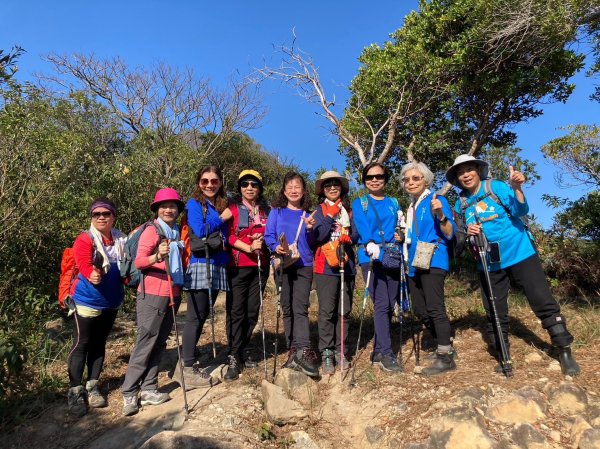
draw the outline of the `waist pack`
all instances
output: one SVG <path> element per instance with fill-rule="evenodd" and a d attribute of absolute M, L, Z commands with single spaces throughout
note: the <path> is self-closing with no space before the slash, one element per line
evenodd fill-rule
<path fill-rule="evenodd" d="M 209 254 L 213 254 L 224 250 L 224 241 L 220 230 L 214 232 L 203 238 L 197 237 L 189 227 L 190 248 L 192 253 L 195 257 L 206 257 L 206 250 L 208 249 Z"/>
<path fill-rule="evenodd" d="M 399 269 L 402 263 L 402 252 L 397 244 L 395 244 L 383 245 L 383 253 L 382 264 L 384 268 L 391 269 Z"/>
<path fill-rule="evenodd" d="M 330 268 L 335 269 L 340 267 L 340 244 L 339 240 L 338 240 L 328 242 L 322 246 L 320 248 L 324 255 Z M 348 256 L 344 251 L 344 259 L 343 261 L 344 265 L 349 261 Z"/>

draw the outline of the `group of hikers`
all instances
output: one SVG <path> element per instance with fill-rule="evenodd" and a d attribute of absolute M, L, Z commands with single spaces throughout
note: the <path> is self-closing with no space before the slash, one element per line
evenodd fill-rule
<path fill-rule="evenodd" d="M 211 374 L 196 361 L 196 346 L 220 290 L 226 292 L 226 331 L 228 342 L 228 365 L 224 381 L 235 381 L 244 369 L 258 366 L 246 351 L 260 316 L 264 289 L 271 269 L 275 272 L 288 357 L 283 366 L 316 378 L 350 368 L 347 339 L 356 273 L 359 267 L 374 306 L 374 340 L 371 362 L 387 372 L 396 373 L 403 371 L 393 349 L 390 328 L 395 307 L 406 310 L 409 292 L 412 312 L 430 332 L 437 345 L 431 364 L 421 371 L 427 377 L 456 369 L 451 326 L 444 302 L 444 282 L 449 270 L 450 252 L 460 219 L 478 260 L 484 309 L 487 313 L 490 348 L 499 354 L 498 372 L 510 373 L 508 299 L 510 276 L 524 291 L 530 305 L 556 348 L 563 374 L 573 376 L 581 371 L 570 350 L 573 338 L 547 283 L 532 237 L 521 219 L 529 210 L 522 188 L 525 176 L 511 167 L 508 183 L 489 179 L 487 162 L 462 154 L 446 172 L 446 179 L 461 190 L 453 211 L 446 198 L 430 190 L 435 176 L 425 164 L 413 161 L 401 168 L 400 181 L 411 202 L 405 215 L 397 200 L 384 192 L 391 175 L 382 163 L 370 163 L 363 169 L 361 180 L 368 194 L 349 202 L 349 180 L 334 171 L 324 172 L 314 185 L 319 204 L 314 208 L 304 177 L 294 171 L 286 174 L 276 199 L 269 206 L 264 197 L 263 176 L 253 169 L 239 173 L 236 196 L 230 200 L 225 194 L 221 169 L 212 165 L 198 171 L 194 195 L 185 204 L 176 190 L 169 188 L 158 189 L 150 206 L 155 219 L 139 228 L 134 264 L 140 275 L 136 301 L 137 334 L 122 387 L 124 416 L 136 414 L 140 405 L 157 405 L 169 400 L 169 393 L 158 391 L 158 366 L 184 292 L 188 295 L 179 359 L 173 378 L 185 389 L 211 386 Z M 120 268 L 131 239 L 113 227 L 119 211 L 112 201 L 101 197 L 90 204 L 91 228 L 79 235 L 72 246 L 77 273 L 70 287 L 74 320 L 74 343 L 68 358 L 69 381 L 68 408 L 74 416 L 83 416 L 89 407 L 106 407 L 106 399 L 98 387 L 107 338 L 125 294 Z M 318 355 L 311 343 L 309 328 L 310 292 L 314 281 L 318 298 Z M 83 384 L 84 369 L 87 365 L 87 383 Z"/>

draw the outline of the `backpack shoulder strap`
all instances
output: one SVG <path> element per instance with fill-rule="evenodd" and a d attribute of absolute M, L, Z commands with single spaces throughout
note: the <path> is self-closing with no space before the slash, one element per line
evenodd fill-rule
<path fill-rule="evenodd" d="M 360 200 L 363 212 L 364 213 L 366 214 L 368 207 L 368 198 L 366 195 L 360 197 Z"/>
<path fill-rule="evenodd" d="M 493 201 L 501 206 L 509 217 L 512 218 L 512 214 L 508 208 L 508 207 L 504 205 L 500 199 L 494 192 L 492 188 L 492 183 L 493 179 L 491 178 L 487 178 L 484 185 L 485 194 Z"/>
<path fill-rule="evenodd" d="M 399 208 L 399 203 L 397 198 L 395 197 L 390 197 L 391 200 L 393 204 L 397 211 Z"/>

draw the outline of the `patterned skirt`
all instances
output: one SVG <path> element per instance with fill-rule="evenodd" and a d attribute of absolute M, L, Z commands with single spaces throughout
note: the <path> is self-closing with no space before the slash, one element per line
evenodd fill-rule
<path fill-rule="evenodd" d="M 208 283 L 206 265 L 205 263 L 193 263 L 188 266 L 185 275 L 184 290 L 197 290 L 208 289 Z M 209 264 L 211 279 L 211 287 L 213 290 L 230 291 L 229 280 L 227 274 L 227 265 L 219 265 Z"/>

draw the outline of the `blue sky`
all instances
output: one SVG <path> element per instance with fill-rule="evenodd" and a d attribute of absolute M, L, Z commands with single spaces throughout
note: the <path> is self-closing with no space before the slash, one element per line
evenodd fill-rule
<path fill-rule="evenodd" d="M 3 0 L 0 4 L 0 48 L 6 49 L 18 44 L 28 51 L 19 61 L 19 79 L 28 79 L 34 71 L 48 72 L 50 68 L 40 57 L 47 53 L 94 53 L 101 57 L 120 56 L 131 65 L 146 65 L 158 60 L 180 67 L 189 66 L 218 85 L 237 72 L 244 74 L 266 61 L 275 66 L 279 62 L 272 46 L 290 42 L 294 28 L 299 47 L 311 54 L 320 71 L 323 84 L 329 94 L 335 94 L 340 116 L 349 84 L 359 68 L 358 57 L 365 46 L 386 41 L 390 33 L 401 26 L 405 15 L 418 4 L 413 0 L 397 1 L 385 0 L 369 2 L 354 0 L 342 2 L 307 0 L 303 2 L 249 1 L 234 0 L 217 2 L 197 1 L 119 1 L 87 2 L 68 0 L 54 2 L 23 0 Z M 337 151 L 337 140 L 330 134 L 328 121 L 317 115 L 318 107 L 307 103 L 288 87 L 273 82 L 262 86 L 261 94 L 268 113 L 260 128 L 251 132 L 252 137 L 269 150 L 291 159 L 309 172 L 321 167 L 344 169 L 344 161 Z M 526 189 L 532 211 L 543 225 L 548 226 L 554 213 L 541 202 L 541 194 L 548 193 L 576 198 L 584 194 L 581 188 L 558 190 L 553 176 L 557 169 L 542 159 L 539 148 L 549 140 L 562 134 L 558 127 L 576 123 L 595 123 L 600 115 L 600 104 L 589 101 L 588 97 L 593 89 L 593 82 L 580 74 L 574 78 L 578 88 L 567 103 L 546 105 L 542 117 L 514 128 L 519 136 L 518 146 L 524 149 L 524 155 L 537 162 L 542 180 Z"/>

